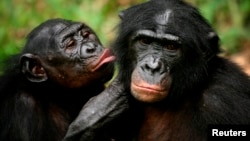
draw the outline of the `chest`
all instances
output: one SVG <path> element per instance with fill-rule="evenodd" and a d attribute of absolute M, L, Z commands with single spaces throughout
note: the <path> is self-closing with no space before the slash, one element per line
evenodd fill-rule
<path fill-rule="evenodd" d="M 195 139 L 199 138 L 197 134 L 196 129 L 192 124 L 192 117 L 189 112 L 185 111 L 176 111 L 174 112 L 153 110 L 147 110 L 146 109 L 145 114 L 140 127 L 136 141 L 141 141 L 190 141 L 197 140 Z"/>

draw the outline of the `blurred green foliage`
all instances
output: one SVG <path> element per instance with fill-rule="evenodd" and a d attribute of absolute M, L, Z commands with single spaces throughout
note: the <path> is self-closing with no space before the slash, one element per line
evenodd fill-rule
<path fill-rule="evenodd" d="M 243 47 L 250 47 L 250 0 L 188 0 L 193 2 L 194 4 L 198 6 L 201 12 L 213 26 L 219 35 L 221 39 L 221 43 L 222 47 L 226 52 L 230 54 L 234 53 L 238 51 Z"/>
<path fill-rule="evenodd" d="M 147 0 L 75 0 L 71 1 L 67 0 L 0 0 L 0 18 L 1 16 L 0 25 L 0 61 L 4 59 L 8 56 L 16 53 L 21 50 L 24 45 L 27 34 L 35 27 L 42 22 L 50 18 L 63 18 L 72 20 L 83 21 L 92 27 L 97 33 L 104 45 L 108 46 L 110 42 L 114 37 L 115 35 L 114 29 L 119 19 L 117 15 L 119 11 L 134 4 L 142 2 Z M 250 19 L 250 0 L 187 0 L 199 8 L 201 12 L 213 26 L 219 34 L 221 38 L 221 43 L 224 49 L 229 53 L 234 53 L 247 42 L 250 42 L 250 27 L 249 23 Z M 0 64 L 0 71 L 2 68 Z"/>
<path fill-rule="evenodd" d="M 144 0 L 75 0 L 71 1 L 65 0 L 0 0 L 0 18 L 1 16 L 0 24 L 0 63 L 7 57 L 20 51 L 25 43 L 25 39 L 28 33 L 35 27 L 46 20 L 52 18 L 63 18 L 72 20 L 81 21 L 87 23 L 90 27 L 94 29 L 100 38 L 103 44 L 108 46 L 109 41 L 114 37 L 114 29 L 119 19 L 117 15 L 120 10 L 124 8 L 143 1 Z M 0 74 L 2 69 L 1 70 L 3 64 L 0 64 Z"/>

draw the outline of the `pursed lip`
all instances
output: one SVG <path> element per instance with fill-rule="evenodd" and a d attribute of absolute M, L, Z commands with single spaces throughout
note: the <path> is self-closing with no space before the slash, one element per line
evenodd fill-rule
<path fill-rule="evenodd" d="M 104 49 L 103 53 L 102 54 L 99 58 L 95 64 L 92 68 L 91 71 L 93 72 L 95 71 L 105 64 L 112 62 L 117 58 L 111 53 L 110 49 Z"/>

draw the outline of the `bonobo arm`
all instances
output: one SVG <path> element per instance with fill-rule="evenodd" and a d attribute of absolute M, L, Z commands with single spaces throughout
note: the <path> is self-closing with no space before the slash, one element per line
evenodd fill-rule
<path fill-rule="evenodd" d="M 73 121 L 69 127 L 65 137 L 62 141 L 92 141 L 97 139 L 95 138 L 100 138 L 100 137 L 97 132 L 101 132 L 100 130 L 104 127 L 110 124 L 110 122 L 118 117 L 123 113 L 129 109 L 128 98 L 129 95 L 127 95 L 122 84 L 117 80 L 114 80 L 110 85 L 109 87 L 105 89 L 102 93 L 90 99 L 84 106 L 80 112 L 77 118 Z"/>

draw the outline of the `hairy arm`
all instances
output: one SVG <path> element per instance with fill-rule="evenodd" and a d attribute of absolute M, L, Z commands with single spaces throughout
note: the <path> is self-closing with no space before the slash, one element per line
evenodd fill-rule
<path fill-rule="evenodd" d="M 77 118 L 71 124 L 63 141 L 91 141 L 96 140 L 97 136 L 98 132 L 102 132 L 100 130 L 104 127 L 112 123 L 110 122 L 112 121 L 118 117 L 123 113 L 128 110 L 129 106 L 128 101 L 128 96 L 125 91 L 123 85 L 116 80 L 114 80 L 110 85 L 109 87 L 105 89 L 102 93 L 90 99 L 84 106 L 80 112 Z"/>

